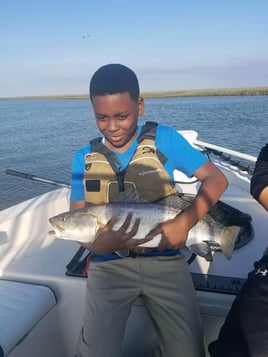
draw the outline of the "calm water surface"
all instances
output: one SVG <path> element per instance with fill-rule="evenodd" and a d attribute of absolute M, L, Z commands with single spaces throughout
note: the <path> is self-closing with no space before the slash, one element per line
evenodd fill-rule
<path fill-rule="evenodd" d="M 79 147 L 84 145 L 92 138 L 99 135 L 92 114 L 89 100 L 0 100 L 0 129 L 1 133 L 0 152 L 0 210 L 11 206 L 24 200 L 54 189 L 54 186 L 39 183 L 6 175 L 5 170 L 8 168 L 59 181 L 70 183 L 70 171 L 73 154 Z M 145 114 L 140 121 L 153 120 L 173 127 L 180 130 L 196 130 L 199 134 L 198 139 L 256 156 L 261 148 L 268 140 L 268 96 L 237 96 L 233 97 L 200 97 L 156 98 L 145 99 Z"/>

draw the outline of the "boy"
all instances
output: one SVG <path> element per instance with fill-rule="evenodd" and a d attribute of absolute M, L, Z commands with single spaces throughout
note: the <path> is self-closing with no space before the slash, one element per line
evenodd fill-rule
<path fill-rule="evenodd" d="M 144 114 L 144 101 L 140 96 L 138 80 L 134 72 L 125 66 L 118 64 L 108 64 L 96 71 L 90 82 L 90 97 L 97 125 L 104 138 L 91 141 L 90 145 L 79 150 L 74 157 L 72 172 L 72 184 L 70 210 L 82 207 L 88 202 L 99 204 L 115 200 L 123 192 L 134 190 L 141 198 L 153 202 L 176 192 L 174 185 L 173 174 L 174 169 L 178 169 L 190 176 L 195 175 L 202 183 L 193 205 L 173 219 L 163 223 L 141 240 L 134 240 L 140 221 L 132 222 L 131 212 L 126 212 L 126 220 L 118 231 L 112 230 L 117 217 L 112 218 L 105 227 L 97 232 L 98 239 L 94 243 L 82 245 L 94 253 L 88 274 L 86 305 L 84 323 L 79 340 L 77 353 L 77 357 L 121 357 L 121 346 L 126 324 L 131 308 L 137 297 L 141 296 L 155 325 L 159 338 L 159 351 L 157 356 L 172 357 L 204 357 L 202 328 L 193 284 L 185 260 L 179 249 L 184 247 L 188 232 L 207 212 L 212 205 L 216 202 L 227 187 L 227 181 L 224 175 L 198 151 L 194 149 L 174 130 L 165 126 L 149 124 L 142 127 L 138 125 L 138 117 Z M 158 234 L 162 234 L 162 238 L 159 247 L 152 249 L 138 247 Z M 128 254 L 124 258 L 115 252 L 127 250 Z"/>

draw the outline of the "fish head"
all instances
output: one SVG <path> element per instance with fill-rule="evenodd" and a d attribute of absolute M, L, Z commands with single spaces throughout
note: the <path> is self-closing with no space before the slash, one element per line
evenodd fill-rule
<path fill-rule="evenodd" d="M 88 214 L 82 210 L 75 210 L 73 211 L 65 212 L 53 217 L 49 218 L 49 221 L 54 230 L 53 235 L 59 238 L 64 238 L 81 242 L 91 242 L 95 241 L 96 233 L 99 227 L 98 226 L 97 217 L 92 214 Z"/>

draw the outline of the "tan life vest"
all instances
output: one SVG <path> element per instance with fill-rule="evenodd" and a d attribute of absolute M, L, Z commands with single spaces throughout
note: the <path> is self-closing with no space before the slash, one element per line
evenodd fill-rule
<path fill-rule="evenodd" d="M 84 180 L 85 200 L 87 203 L 104 204 L 109 202 L 118 201 L 118 197 L 123 196 L 125 191 L 128 196 L 130 192 L 135 193 L 138 198 L 149 202 L 153 202 L 175 193 L 176 189 L 163 165 L 167 159 L 155 146 L 155 139 L 157 123 L 147 122 L 142 128 L 141 132 L 138 138 L 138 146 L 127 167 L 122 173 L 121 168 L 121 163 L 117 156 L 103 144 L 101 142 L 101 138 L 91 140 L 92 153 L 86 155 L 85 160 Z"/>

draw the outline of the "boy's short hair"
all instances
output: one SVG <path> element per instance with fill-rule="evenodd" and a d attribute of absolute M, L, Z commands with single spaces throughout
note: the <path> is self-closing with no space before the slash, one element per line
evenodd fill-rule
<path fill-rule="evenodd" d="M 123 93 L 128 92 L 132 100 L 138 101 L 140 94 L 139 83 L 136 74 L 132 70 L 125 66 L 120 64 L 108 64 L 99 68 L 93 75 L 90 81 L 89 91 L 91 102 L 93 96 Z"/>

